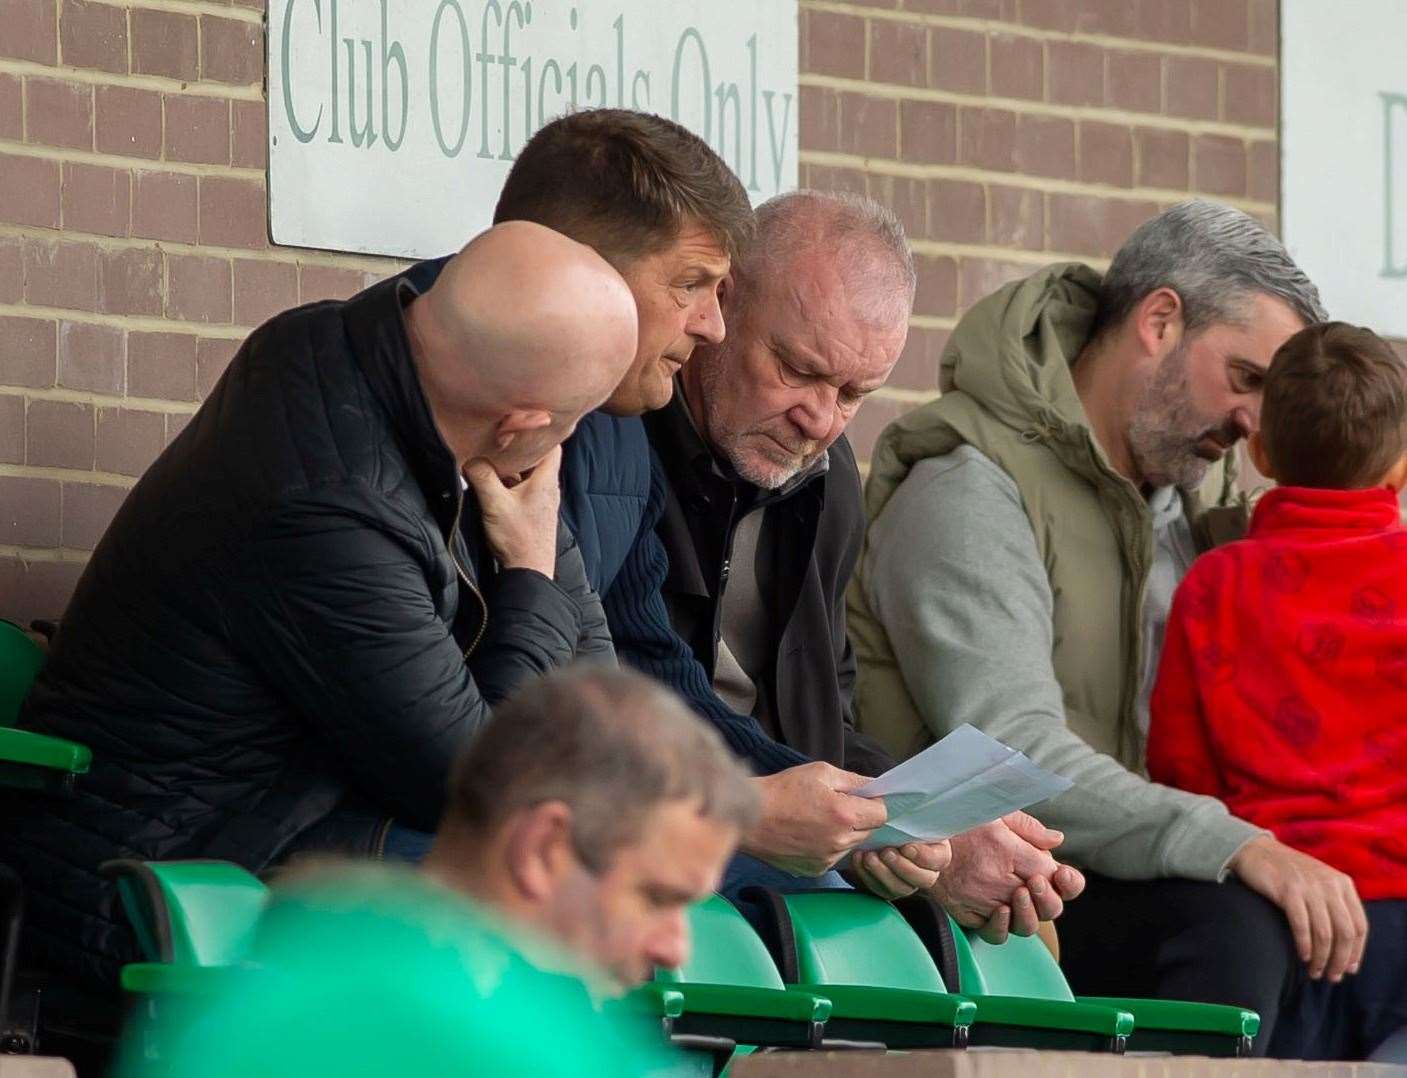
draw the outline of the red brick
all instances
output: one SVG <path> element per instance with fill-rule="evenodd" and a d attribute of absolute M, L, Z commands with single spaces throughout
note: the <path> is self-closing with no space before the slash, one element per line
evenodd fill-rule
<path fill-rule="evenodd" d="M 207 176 L 199 180 L 199 236 L 201 244 L 255 248 L 267 246 L 266 197 L 261 181 Z"/>
<path fill-rule="evenodd" d="M 1039 190 L 992 185 L 988 191 L 991 224 L 989 242 L 998 246 L 1038 250 L 1044 248 L 1044 196 Z"/>
<path fill-rule="evenodd" d="M 1247 0 L 1192 0 L 1191 15 L 1191 40 L 1197 44 L 1243 52 L 1248 46 L 1248 29 L 1249 21 Z"/>
<path fill-rule="evenodd" d="M 64 482 L 62 486 L 62 546 L 68 549 L 93 550 L 128 494 L 127 488 L 112 485 Z"/>
<path fill-rule="evenodd" d="M 808 10 L 803 29 L 806 35 L 807 72 L 860 79 L 865 77 L 866 51 L 865 20 L 855 16 Z"/>
<path fill-rule="evenodd" d="M 165 113 L 165 156 L 171 160 L 198 163 L 228 164 L 229 160 L 230 127 L 229 103 L 226 99 L 163 94 Z"/>
<path fill-rule="evenodd" d="M 87 243 L 43 241 L 26 239 L 24 244 L 25 286 L 26 302 L 33 305 L 94 311 L 97 305 L 97 247 Z"/>
<path fill-rule="evenodd" d="M 957 160 L 956 136 L 957 122 L 957 110 L 950 104 L 920 101 L 901 101 L 899 109 L 900 137 L 900 155 L 902 160 L 910 163 L 951 164 Z"/>
<path fill-rule="evenodd" d="M 64 161 L 62 171 L 62 203 L 63 225 L 65 232 L 84 232 L 108 236 L 125 236 L 129 233 L 130 215 L 130 173 L 126 170 Z"/>
<path fill-rule="evenodd" d="M 960 262 L 958 270 L 960 310 L 965 310 L 1011 281 L 1022 279 L 1032 273 L 1032 267 L 1022 264 L 986 259 L 964 257 Z"/>
<path fill-rule="evenodd" d="M 1017 0 L 904 0 L 903 7 L 907 11 L 931 14 L 954 14 L 976 18 L 1014 22 L 1017 15 Z"/>
<path fill-rule="evenodd" d="M 1218 70 L 1215 61 L 1183 57 L 1168 57 L 1166 61 L 1166 110 L 1168 114 L 1192 118 L 1215 119 L 1218 115 Z"/>
<path fill-rule="evenodd" d="M 1052 193 L 1048 198 L 1050 246 L 1057 251 L 1096 256 L 1112 256 L 1132 231 L 1158 211 L 1157 204 L 1147 202 Z"/>
<path fill-rule="evenodd" d="M 0 0 L 0 26 L 4 26 L 4 32 L 0 34 L 0 56 L 53 65 L 56 61 L 58 40 L 56 9 L 53 4 L 34 0 Z"/>
<path fill-rule="evenodd" d="M 306 303 L 324 299 L 346 299 L 362 290 L 364 283 L 362 275 L 359 271 L 335 267 L 304 264 L 300 268 L 300 284 L 299 303 Z"/>
<path fill-rule="evenodd" d="M 0 616 L 5 616 L 19 624 L 27 624 L 34 618 L 56 619 L 61 617 L 84 567 L 81 562 L 19 559 L 0 559 Z"/>
<path fill-rule="evenodd" d="M 956 311 L 956 264 L 952 258 L 919 255 L 914 258 L 917 274 L 917 287 L 914 310 L 915 314 L 931 316 L 950 316 Z"/>
<path fill-rule="evenodd" d="M 1231 122 L 1267 127 L 1275 126 L 1279 85 L 1276 70 L 1269 67 L 1229 64 L 1222 67 L 1224 119 Z"/>
<path fill-rule="evenodd" d="M 238 350 L 241 342 L 236 340 L 213 338 L 199 338 L 197 346 L 197 385 L 200 398 L 205 399 L 209 396 Z"/>
<path fill-rule="evenodd" d="M 929 182 L 929 217 L 931 234 L 935 239 L 953 242 L 979 244 L 985 241 L 986 205 L 986 192 L 982 184 L 962 181 L 936 179 Z"/>
<path fill-rule="evenodd" d="M 1279 46 L 1278 4 L 1277 0 L 1250 0 L 1249 17 L 1248 47 L 1251 51 L 1266 55 L 1277 55 Z"/>
<path fill-rule="evenodd" d="M 27 141 L 64 148 L 91 149 L 93 144 L 92 86 L 32 76 L 25 78 Z"/>
<path fill-rule="evenodd" d="M 264 49 L 261 28 L 257 23 L 227 19 L 211 15 L 202 15 L 200 23 L 201 78 L 233 84 L 250 85 L 261 83 L 264 71 Z"/>
<path fill-rule="evenodd" d="M 895 400 L 891 398 L 870 396 L 852 418 L 846 429 L 846 435 L 859 461 L 869 461 L 875 442 L 886 427 L 916 405 L 912 402 Z"/>
<path fill-rule="evenodd" d="M 841 93 L 840 98 L 840 130 L 842 150 L 864 156 L 893 159 L 898 157 L 898 103 L 894 100 L 853 93 Z"/>
<path fill-rule="evenodd" d="M 991 92 L 993 96 L 1041 100 L 1044 95 L 1044 48 L 1039 40 L 1014 35 L 992 34 L 989 39 Z"/>
<path fill-rule="evenodd" d="M 1152 128 L 1137 128 L 1134 133 L 1138 164 L 1137 181 L 1140 186 L 1184 190 L 1190 186 L 1190 137 L 1184 132 Z"/>
<path fill-rule="evenodd" d="M 840 117 L 839 96 L 834 90 L 803 85 L 799 87 L 799 131 L 800 145 L 803 150 L 822 151 L 838 151 L 840 147 Z M 235 142 L 238 149 L 238 134 Z"/>
<path fill-rule="evenodd" d="M 1161 58 L 1155 53 L 1127 51 L 1112 51 L 1107 54 L 1106 104 L 1123 110 L 1156 113 L 1162 109 L 1162 73 Z"/>
<path fill-rule="evenodd" d="M 1077 9 L 1076 31 L 1080 33 L 1119 37 L 1125 38 L 1135 36 L 1138 24 L 1136 4 L 1131 0 L 1080 0 Z"/>
<path fill-rule="evenodd" d="M 0 339 L 5 342 L 0 351 L 0 384 L 33 388 L 47 388 L 55 385 L 57 325 L 53 320 L 22 317 L 0 316 Z"/>
<path fill-rule="evenodd" d="M 99 471 L 139 477 L 164 448 L 165 432 L 164 415 L 159 412 L 140 411 L 126 408 L 99 408 L 97 414 L 96 467 Z"/>
<path fill-rule="evenodd" d="M 0 476 L 0 544 L 25 547 L 53 547 L 60 543 L 60 484 L 55 480 L 25 477 Z"/>
<path fill-rule="evenodd" d="M 890 176 L 871 173 L 867 176 L 867 191 L 868 195 L 890 208 L 898 217 L 908 237 L 912 239 L 929 237 L 928 220 L 928 184 L 924 180 Z"/>
<path fill-rule="evenodd" d="M 169 446 L 191 421 L 193 414 L 167 412 L 165 416 L 165 444 Z"/>
<path fill-rule="evenodd" d="M 930 35 L 930 74 L 929 85 L 936 88 L 966 93 L 985 94 L 987 87 L 987 39 L 985 33 L 934 26 Z"/>
<path fill-rule="evenodd" d="M 1126 126 L 1087 121 L 1081 121 L 1079 129 L 1079 177 L 1083 182 L 1106 184 L 1123 187 L 1131 187 L 1133 180 L 1133 148 L 1131 130 Z"/>
<path fill-rule="evenodd" d="M 232 101 L 232 144 L 231 163 L 236 166 L 264 169 L 267 163 L 267 117 L 265 102 Z M 806 124 L 806 93 L 809 87 L 801 87 L 801 123 Z"/>
<path fill-rule="evenodd" d="M 298 267 L 292 263 L 234 259 L 233 264 L 233 319 L 236 324 L 253 327 L 298 303 Z"/>
<path fill-rule="evenodd" d="M 1229 195 L 1245 195 L 1247 183 L 1246 152 L 1244 142 L 1240 139 L 1215 135 L 1201 135 L 1193 139 L 1194 189 L 1212 194 Z"/>
<path fill-rule="evenodd" d="M 892 387 L 935 391 L 938 387 L 942 351 L 950 335 L 947 330 L 910 327 L 903 351 L 886 384 Z"/>
<path fill-rule="evenodd" d="M 815 190 L 849 192 L 862 195 L 867 194 L 867 175 L 864 171 L 857 169 L 816 165 L 808 165 L 806 186 Z M 304 267 L 304 275 L 309 267 Z"/>
<path fill-rule="evenodd" d="M 196 400 L 196 338 L 189 334 L 129 331 L 127 347 L 127 395 L 134 397 L 181 401 Z"/>
<path fill-rule="evenodd" d="M 166 314 L 168 318 L 207 323 L 230 323 L 232 311 L 230 263 L 227 259 L 193 255 L 167 254 L 168 293 Z"/>
<path fill-rule="evenodd" d="M 17 303 L 23 298 L 23 273 L 22 242 L 20 237 L 0 237 L 0 303 Z"/>
<path fill-rule="evenodd" d="M 1138 36 L 1148 40 L 1169 44 L 1185 44 L 1191 39 L 1191 0 L 1132 0 L 1136 5 L 1136 18 L 1139 29 Z"/>
<path fill-rule="evenodd" d="M 1280 159 L 1277 141 L 1261 141 L 1251 143 L 1248 150 L 1248 167 L 1247 194 L 1252 198 L 1262 201 L 1274 203 L 1278 200 Z"/>
<path fill-rule="evenodd" d="M 1072 33 L 1077 29 L 1080 4 L 1083 0 L 1022 0 L 1020 13 L 1022 23 L 1040 28 Z"/>
<path fill-rule="evenodd" d="M 125 74 L 128 70 L 127 10 L 104 3 L 94 3 L 87 0 L 63 0 L 59 25 L 62 60 L 63 64 Z"/>
<path fill-rule="evenodd" d="M 23 111 L 22 84 L 19 76 L 0 74 L 0 138 L 18 141 L 23 139 Z"/>
<path fill-rule="evenodd" d="M 132 68 L 135 72 L 191 81 L 199 78 L 198 25 L 196 16 L 134 7 L 130 13 L 132 41 Z"/>
<path fill-rule="evenodd" d="M 928 36 L 925 27 L 913 24 L 883 20 L 871 22 L 869 33 L 869 81 L 914 86 L 925 86 L 928 78 Z"/>
<path fill-rule="evenodd" d="M 25 399 L 19 395 L 0 395 L 0 463 L 17 464 L 24 464 L 25 408 Z"/>
<path fill-rule="evenodd" d="M 1051 101 L 1071 105 L 1098 105 L 1104 101 L 1104 73 L 1103 50 L 1096 46 L 1079 43 L 1052 41 L 1047 44 L 1047 55 L 1049 67 L 1049 93 Z"/>
<path fill-rule="evenodd" d="M 198 222 L 198 192 L 197 177 L 173 173 L 136 171 L 134 178 L 132 225 L 132 236 L 192 244 L 196 242 Z"/>
<path fill-rule="evenodd" d="M 962 108 L 959 117 L 960 136 L 959 159 L 961 163 L 989 169 L 1008 171 L 1016 168 L 1016 114 L 1006 110 L 979 108 Z"/>
<path fill-rule="evenodd" d="M 103 153 L 150 158 L 160 157 L 162 147 L 162 112 L 161 95 L 152 91 L 108 85 L 97 87 L 95 93 L 95 124 L 96 148 Z"/>
<path fill-rule="evenodd" d="M 122 330 L 116 327 L 61 321 L 59 328 L 58 353 L 58 384 L 65 388 L 112 395 L 121 395 L 124 387 L 125 371 L 125 342 Z"/>
<path fill-rule="evenodd" d="M 100 309 L 108 313 L 160 316 L 162 312 L 161 281 L 161 256 L 158 249 L 129 248 L 102 252 L 99 265 L 100 287 Z"/>
<path fill-rule="evenodd" d="M 92 405 L 61 401 L 31 400 L 28 407 L 27 420 L 26 463 L 32 466 L 92 470 L 94 462 L 94 411 Z"/>
<path fill-rule="evenodd" d="M 0 154 L 0 191 L 5 191 L 5 197 L 0 199 L 0 221 L 43 228 L 58 228 L 60 223 L 60 169 L 57 161 L 33 157 L 25 157 Z"/>
<path fill-rule="evenodd" d="M 1015 163 L 1018 170 L 1027 174 L 1054 178 L 1073 179 L 1076 175 L 1075 123 L 1065 118 L 1028 114 L 1017 116 L 1015 139 Z"/>

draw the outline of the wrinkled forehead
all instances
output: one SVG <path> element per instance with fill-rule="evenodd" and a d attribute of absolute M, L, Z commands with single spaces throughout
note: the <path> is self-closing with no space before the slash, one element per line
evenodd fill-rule
<path fill-rule="evenodd" d="M 885 287 L 882 273 L 873 275 L 843 265 L 833 257 L 794 258 L 789 269 L 769 275 L 755 296 L 754 320 L 781 343 L 813 355 L 835 373 L 859 377 L 879 375 L 895 362 L 907 332 L 907 302 L 903 292 Z"/>

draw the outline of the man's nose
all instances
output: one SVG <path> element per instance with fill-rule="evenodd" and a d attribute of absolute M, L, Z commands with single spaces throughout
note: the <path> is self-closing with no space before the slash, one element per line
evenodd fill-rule
<path fill-rule="evenodd" d="M 1260 421 L 1261 400 L 1260 396 L 1256 396 L 1252 401 L 1233 409 L 1230 418 L 1241 438 L 1245 438 L 1251 433 L 1259 429 Z"/>
<path fill-rule="evenodd" d="M 805 438 L 814 441 L 825 441 L 829 436 L 835 419 L 838 391 L 832 386 L 822 383 L 807 391 L 807 399 L 791 410 L 790 417 Z"/>
<path fill-rule="evenodd" d="M 682 966 L 688 961 L 691 951 L 691 939 L 685 911 L 681 910 L 674 914 L 651 935 L 648 942 L 648 959 L 652 965 L 669 969 L 674 969 Z"/>
<path fill-rule="evenodd" d="M 696 303 L 686 330 L 693 336 L 713 345 L 721 343 L 725 339 L 726 329 L 717 290 L 711 290 Z"/>

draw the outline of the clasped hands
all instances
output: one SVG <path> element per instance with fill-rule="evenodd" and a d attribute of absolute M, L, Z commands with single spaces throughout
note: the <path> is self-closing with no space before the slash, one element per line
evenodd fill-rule
<path fill-rule="evenodd" d="M 983 938 L 998 944 L 1009 934 L 1032 935 L 1041 921 L 1058 918 L 1065 902 L 1084 890 L 1084 877 L 1072 867 L 1059 864 L 1050 853 L 1064 838 L 1025 812 L 1016 812 L 947 840 L 866 851 L 856 849 L 887 817 L 882 800 L 857 797 L 851 792 L 870 780 L 823 762 L 813 762 L 757 779 L 764 804 L 761 820 L 741 846 L 747 852 L 796 875 L 817 876 L 850 854 L 850 871 L 865 888 L 888 900 L 928 890 L 962 927 L 978 929 Z"/>

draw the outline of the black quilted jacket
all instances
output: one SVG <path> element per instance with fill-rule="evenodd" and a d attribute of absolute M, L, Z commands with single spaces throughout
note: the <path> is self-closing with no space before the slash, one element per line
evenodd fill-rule
<path fill-rule="evenodd" d="M 77 588 L 20 724 L 90 745 L 94 765 L 70 796 L 11 795 L 0 807 L 0 859 L 18 867 L 28 887 L 31 958 L 75 983 L 113 988 L 118 964 L 133 957 L 133 940 L 98 864 L 110 858 L 224 858 L 257 871 L 302 846 L 374 849 L 390 817 L 421 830 L 436 827 L 452 755 L 488 716 L 489 706 L 524 679 L 584 654 L 610 655 L 609 635 L 573 538 L 562 528 L 556 583 L 529 570 L 475 571 L 483 543 L 475 508 L 433 423 L 409 356 L 401 314 L 410 286 L 391 280 L 347 302 L 313 304 L 276 317 L 248 338 L 209 400 L 131 492 L 95 552 Z"/>

